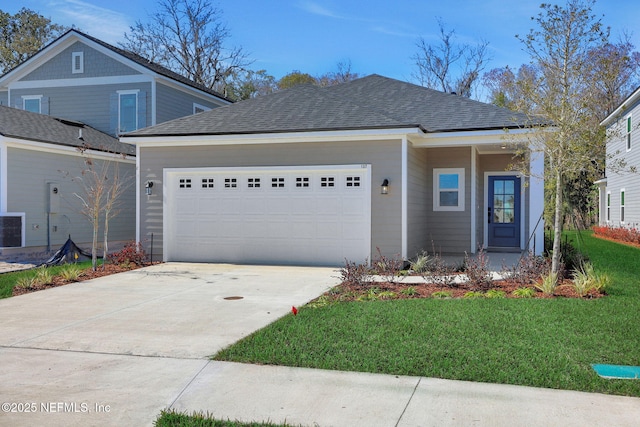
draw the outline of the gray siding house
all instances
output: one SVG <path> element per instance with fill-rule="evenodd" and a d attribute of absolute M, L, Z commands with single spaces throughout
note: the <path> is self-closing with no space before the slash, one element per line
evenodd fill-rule
<path fill-rule="evenodd" d="M 228 99 L 159 65 L 148 61 L 130 52 L 118 48 L 76 30 L 71 29 L 28 60 L 0 77 L 0 104 L 33 112 L 80 121 L 96 129 L 114 136 L 231 103 Z"/>
<path fill-rule="evenodd" d="M 3 222 L 0 229 L 9 234 L 9 223 L 13 224 L 12 239 L 0 241 L 0 253 L 8 253 L 26 249 L 33 250 L 55 249 L 71 234 L 76 243 L 85 244 L 92 225 L 78 217 L 71 195 L 77 190 L 63 180 L 62 171 L 78 171 L 81 163 L 78 141 L 89 145 L 93 154 L 104 160 L 114 160 L 111 153 L 122 153 L 128 157 L 117 160 L 122 173 L 135 177 L 135 150 L 131 151 L 131 146 L 119 145 L 115 137 L 123 133 L 230 104 L 228 99 L 161 66 L 75 30 L 70 30 L 23 63 L 0 77 L 0 121 L 2 125 L 0 141 L 0 218 Z M 123 197 L 128 204 L 111 227 L 113 240 L 133 240 L 135 236 L 135 188 L 133 184 Z M 52 182 L 64 191 L 53 199 L 60 200 L 60 212 L 53 212 L 49 203 Z M 43 115 L 27 114 L 17 115 L 10 109 Z M 23 219 L 17 231 L 16 215 Z M 60 130 L 60 125 L 73 130 L 65 133 Z M 78 140 L 78 131 L 83 131 L 83 141 Z M 50 125 L 50 135 L 44 128 Z"/>
<path fill-rule="evenodd" d="M 137 240 L 146 242 L 154 234 L 154 252 L 167 261 L 232 262 L 337 265 L 347 260 L 361 262 L 376 256 L 379 249 L 382 254 L 410 259 L 423 250 L 458 254 L 476 251 L 480 245 L 491 250 L 520 251 L 529 248 L 540 254 L 543 245 L 542 226 L 537 225 L 543 210 L 543 181 L 506 171 L 514 156 L 505 142 L 505 129 L 510 129 L 509 138 L 526 138 L 525 119 L 501 108 L 376 75 L 371 76 L 327 88 L 304 85 L 125 134 L 120 141 L 137 145 Z M 542 173 L 543 157 L 532 152 L 530 165 L 533 172 Z"/>
<path fill-rule="evenodd" d="M 640 134 L 638 125 L 640 121 L 640 87 L 600 123 L 607 129 L 606 158 L 606 177 L 596 182 L 599 189 L 599 224 L 617 227 L 640 227 L 640 162 Z"/>
<path fill-rule="evenodd" d="M 0 255 L 10 255 L 27 251 L 41 251 L 54 250 L 64 243 L 69 235 L 80 245 L 86 248 L 91 246 L 92 228 L 82 213 L 82 205 L 79 196 L 85 197 L 85 187 L 82 182 L 88 180 L 86 160 L 90 159 L 95 170 L 100 172 L 107 167 L 105 175 L 111 180 L 116 173 L 124 180 L 133 180 L 135 173 L 135 147 L 121 143 L 115 138 L 81 123 L 16 109 L 0 105 Z M 135 193 L 132 186 L 120 198 L 119 214 L 110 221 L 110 240 L 114 245 L 131 240 L 135 233 Z"/>

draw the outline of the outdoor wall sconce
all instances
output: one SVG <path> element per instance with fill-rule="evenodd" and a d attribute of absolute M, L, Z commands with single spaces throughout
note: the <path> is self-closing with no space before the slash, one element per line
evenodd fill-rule
<path fill-rule="evenodd" d="M 145 191 L 148 196 L 152 194 L 153 181 L 147 181 L 145 184 Z"/>
<path fill-rule="evenodd" d="M 389 190 L 389 180 L 385 178 L 381 186 L 381 194 L 385 195 L 388 194 Z"/>

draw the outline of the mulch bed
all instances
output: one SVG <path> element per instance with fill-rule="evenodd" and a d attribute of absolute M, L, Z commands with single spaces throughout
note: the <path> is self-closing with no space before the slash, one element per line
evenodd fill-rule
<path fill-rule="evenodd" d="M 72 283 L 84 281 L 119 273 L 137 269 L 143 267 L 134 264 L 128 265 L 106 264 L 103 266 L 99 266 L 98 270 L 94 271 L 90 268 L 83 271 L 83 272 L 76 281 L 66 281 L 59 275 L 53 277 L 53 280 L 51 284 L 32 286 L 28 288 L 23 288 L 16 286 L 13 289 L 12 295 L 16 296 L 65 285 Z"/>
<path fill-rule="evenodd" d="M 450 286 L 444 286 L 440 284 L 426 283 L 402 283 L 402 281 L 393 282 L 378 282 L 372 283 L 367 286 L 352 286 L 345 282 L 325 294 L 329 299 L 344 301 L 356 301 L 360 297 L 366 295 L 372 289 L 377 288 L 375 293 L 386 292 L 392 292 L 396 295 L 391 296 L 387 295 L 378 299 L 403 299 L 432 298 L 435 292 L 444 291 L 449 292 L 452 298 L 463 298 L 467 292 L 474 291 L 485 292 L 490 289 L 505 291 L 505 298 L 519 298 L 511 293 L 515 290 L 524 287 L 528 287 L 535 290 L 534 298 L 550 299 L 555 298 L 575 298 L 590 299 L 603 297 L 605 295 L 594 290 L 590 290 L 584 297 L 580 297 L 571 284 L 570 280 L 564 279 L 559 285 L 553 295 L 547 295 L 535 288 L 533 284 L 525 286 L 513 281 L 494 281 L 490 287 L 482 289 L 478 289 L 466 284 Z M 410 296 L 405 290 L 409 288 L 414 288 Z"/>

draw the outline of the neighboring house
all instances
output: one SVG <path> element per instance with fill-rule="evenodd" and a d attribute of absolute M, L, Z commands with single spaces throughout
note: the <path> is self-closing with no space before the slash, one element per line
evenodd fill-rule
<path fill-rule="evenodd" d="M 22 216 L 21 246 L 32 248 L 56 248 L 57 243 L 64 243 L 68 233 L 73 230 L 72 236 L 77 243 L 87 242 L 86 233 L 78 231 L 81 224 L 89 231 L 91 227 L 87 220 L 80 221 L 77 216 L 49 211 L 52 206 L 45 204 L 47 193 L 40 193 L 51 182 L 63 184 L 62 175 L 57 171 L 79 167 L 75 150 L 74 145 L 77 141 L 58 130 L 63 122 L 70 130 L 75 125 L 69 124 L 76 121 L 88 126 L 83 128 L 85 141 L 90 142 L 87 132 L 93 135 L 98 131 L 105 133 L 97 138 L 95 148 L 110 147 L 117 143 L 115 139 L 119 134 L 229 104 L 228 99 L 161 66 L 75 30 L 70 30 L 26 61 L 0 77 L 0 105 L 42 114 L 43 118 L 30 114 L 17 116 L 5 108 L 1 109 L 4 138 L 0 140 L 0 214 L 17 213 Z M 112 234 L 115 239 L 134 239 L 134 216 L 122 215 L 117 221 L 128 219 L 132 222 Z M 123 209 L 129 212 L 135 212 L 135 190 L 132 185 L 124 199 L 132 204 Z M 16 240 L 0 242 L 0 248 L 16 246 Z M 51 121 L 46 116 L 66 118 L 71 121 Z M 22 176 L 25 172 L 34 173 L 33 179 Z M 44 127 L 53 125 L 50 136 Z M 6 231 L 10 220 L 5 219 L 3 223 Z M 125 163 L 131 167 L 134 162 L 129 158 Z M 69 191 L 59 197 L 68 197 Z M 124 151 L 131 156 L 136 152 Z M 68 223 L 55 223 L 56 219 Z M 73 128 L 76 135 L 80 128 Z M 45 219 L 51 220 L 48 227 Z M 48 213 L 56 214 L 47 218 Z"/>
<path fill-rule="evenodd" d="M 606 177 L 596 182 L 599 188 L 599 225 L 608 225 L 618 227 L 640 227 L 640 175 L 640 134 L 638 125 L 640 124 L 640 88 L 638 88 L 626 99 L 606 118 L 600 123 L 607 129 L 606 156 Z"/>
<path fill-rule="evenodd" d="M 378 247 L 383 255 L 410 259 L 422 250 L 446 253 L 475 252 L 479 245 L 494 250 L 522 250 L 530 247 L 540 254 L 543 244 L 543 226 L 539 223 L 543 210 L 543 182 L 506 171 L 514 156 L 505 143 L 505 128 L 510 129 L 510 138 L 524 137 L 525 118 L 514 119 L 514 113 L 505 109 L 372 74 L 345 84 L 323 88 L 307 84 L 123 135 L 121 141 L 137 145 L 137 182 L 138 198 L 137 239 L 148 247 L 154 234 L 154 252 L 167 261 L 234 262 L 292 264 L 341 265 L 347 260 L 358 262 L 377 257 Z M 531 170 L 539 175 L 544 170 L 541 156 L 531 155 Z"/>
<path fill-rule="evenodd" d="M 81 123 L 16 109 L 0 105 L 0 255 L 54 250 L 64 243 L 69 235 L 76 243 L 85 248 L 90 248 L 92 240 L 92 227 L 82 212 L 82 204 L 77 195 L 84 196 L 85 190 L 81 181 L 91 178 L 84 172 L 87 168 L 85 161 L 90 158 L 96 171 L 101 171 L 105 161 L 109 167 L 108 176 L 111 181 L 116 170 L 122 179 L 133 181 L 135 174 L 135 147 L 121 143 L 115 138 Z M 135 193 L 132 186 L 120 199 L 119 214 L 110 221 L 109 239 L 116 247 L 118 242 L 132 241 L 135 236 Z M 102 226 L 99 239 L 102 243 Z"/>
<path fill-rule="evenodd" d="M 209 89 L 130 52 L 115 47 L 73 29 L 67 32 L 26 61 L 0 77 L 0 104 L 56 117 L 64 117 L 79 121 L 113 136 L 231 103 L 228 99 Z"/>

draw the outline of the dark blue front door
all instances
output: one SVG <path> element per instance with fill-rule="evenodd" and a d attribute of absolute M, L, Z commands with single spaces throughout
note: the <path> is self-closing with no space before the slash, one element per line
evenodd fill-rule
<path fill-rule="evenodd" d="M 521 187 L 520 178 L 516 176 L 490 176 L 488 182 L 488 247 L 520 247 L 520 230 L 521 216 L 520 207 Z"/>

